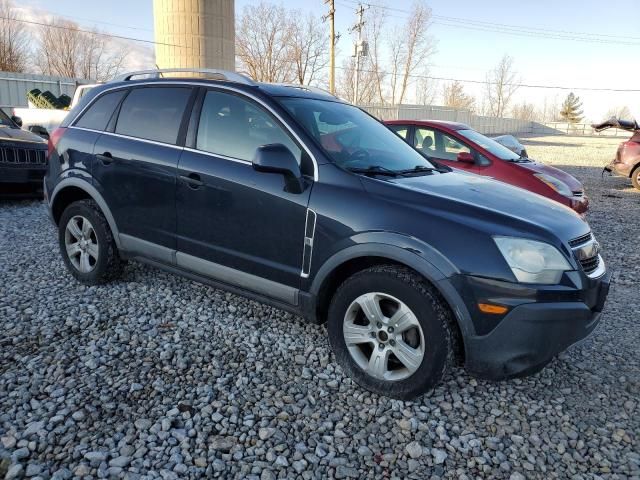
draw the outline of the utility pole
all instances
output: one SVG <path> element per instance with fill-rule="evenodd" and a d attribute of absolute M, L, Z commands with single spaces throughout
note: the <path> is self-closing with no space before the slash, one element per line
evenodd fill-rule
<path fill-rule="evenodd" d="M 335 44 L 337 39 L 335 33 L 334 19 L 335 15 L 335 9 L 334 0 L 324 0 L 324 4 L 329 4 L 329 11 L 327 15 L 323 16 L 323 21 L 328 19 L 330 23 L 330 54 L 329 89 L 331 94 L 335 94 Z"/>
<path fill-rule="evenodd" d="M 365 23 L 363 19 L 363 15 L 365 11 L 365 7 L 360 3 L 355 13 L 358 15 L 358 22 L 351 28 L 351 32 L 356 31 L 358 32 L 358 36 L 355 46 L 354 44 L 355 67 L 355 73 L 354 78 L 355 82 L 354 89 L 354 96 L 353 103 L 357 105 L 359 96 L 359 84 L 360 62 L 360 56 L 368 56 L 368 50 L 366 42 L 363 41 L 362 36 L 362 30 Z"/>

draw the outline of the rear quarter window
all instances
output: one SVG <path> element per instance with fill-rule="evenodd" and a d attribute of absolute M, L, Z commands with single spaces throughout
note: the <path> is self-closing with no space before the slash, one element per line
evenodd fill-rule
<path fill-rule="evenodd" d="M 94 103 L 90 105 L 75 124 L 75 126 L 90 129 L 104 131 L 106 128 L 117 106 L 126 93 L 126 89 L 113 92 L 107 93 L 98 98 Z"/>
<path fill-rule="evenodd" d="M 181 123 L 192 89 L 188 87 L 149 87 L 147 88 L 133 88 L 123 103 L 118 118 L 115 133 L 170 144 L 176 143 Z"/>

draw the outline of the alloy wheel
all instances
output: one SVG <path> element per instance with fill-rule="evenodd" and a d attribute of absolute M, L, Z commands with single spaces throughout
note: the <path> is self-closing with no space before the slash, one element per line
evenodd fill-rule
<path fill-rule="evenodd" d="M 351 356 L 360 368 L 375 378 L 388 381 L 397 381 L 405 379 L 415 373 L 422 363 L 425 351 L 424 335 L 418 319 L 407 305 L 393 296 L 379 292 L 372 292 L 361 295 L 352 302 L 346 312 L 343 325 L 343 332 L 345 343 Z"/>
<path fill-rule="evenodd" d="M 94 269 L 97 263 L 99 254 L 99 248 L 97 236 L 93 226 L 86 218 L 78 215 L 71 218 L 67 224 L 65 231 L 65 246 L 67 255 L 72 265 L 81 273 L 89 273 Z"/>

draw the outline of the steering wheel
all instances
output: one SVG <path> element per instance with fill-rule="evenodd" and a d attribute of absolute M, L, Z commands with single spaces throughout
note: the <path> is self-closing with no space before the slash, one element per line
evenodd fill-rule
<path fill-rule="evenodd" d="M 370 158 L 370 154 L 367 150 L 361 149 L 357 149 L 349 155 L 349 157 L 346 161 L 346 163 L 361 162 L 367 162 Z"/>

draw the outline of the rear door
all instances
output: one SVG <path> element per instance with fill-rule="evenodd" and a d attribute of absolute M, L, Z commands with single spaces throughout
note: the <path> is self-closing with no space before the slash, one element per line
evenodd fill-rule
<path fill-rule="evenodd" d="M 94 179 L 98 183 L 117 224 L 124 249 L 166 262 L 172 263 L 176 245 L 176 227 L 175 194 L 177 165 L 182 152 L 181 141 L 181 129 L 194 91 L 191 87 L 174 85 L 132 87 L 122 101 L 117 116 L 110 124 L 108 130 L 96 142 L 94 150 L 95 161 L 93 171 Z"/>
<path fill-rule="evenodd" d="M 300 163 L 306 154 L 276 117 L 258 102 L 238 93 L 208 88 L 195 109 L 190 130 L 191 148 L 186 148 L 180 162 L 176 201 L 178 220 L 177 262 L 180 266 L 229 283 L 240 284 L 244 287 L 291 303 L 295 301 L 290 290 L 280 288 L 273 281 L 295 288 L 299 286 L 302 265 L 307 209 L 312 183 L 301 193 L 285 192 L 284 176 L 277 174 L 256 172 L 251 165 L 256 150 L 260 145 L 280 143 L 288 147 Z"/>

